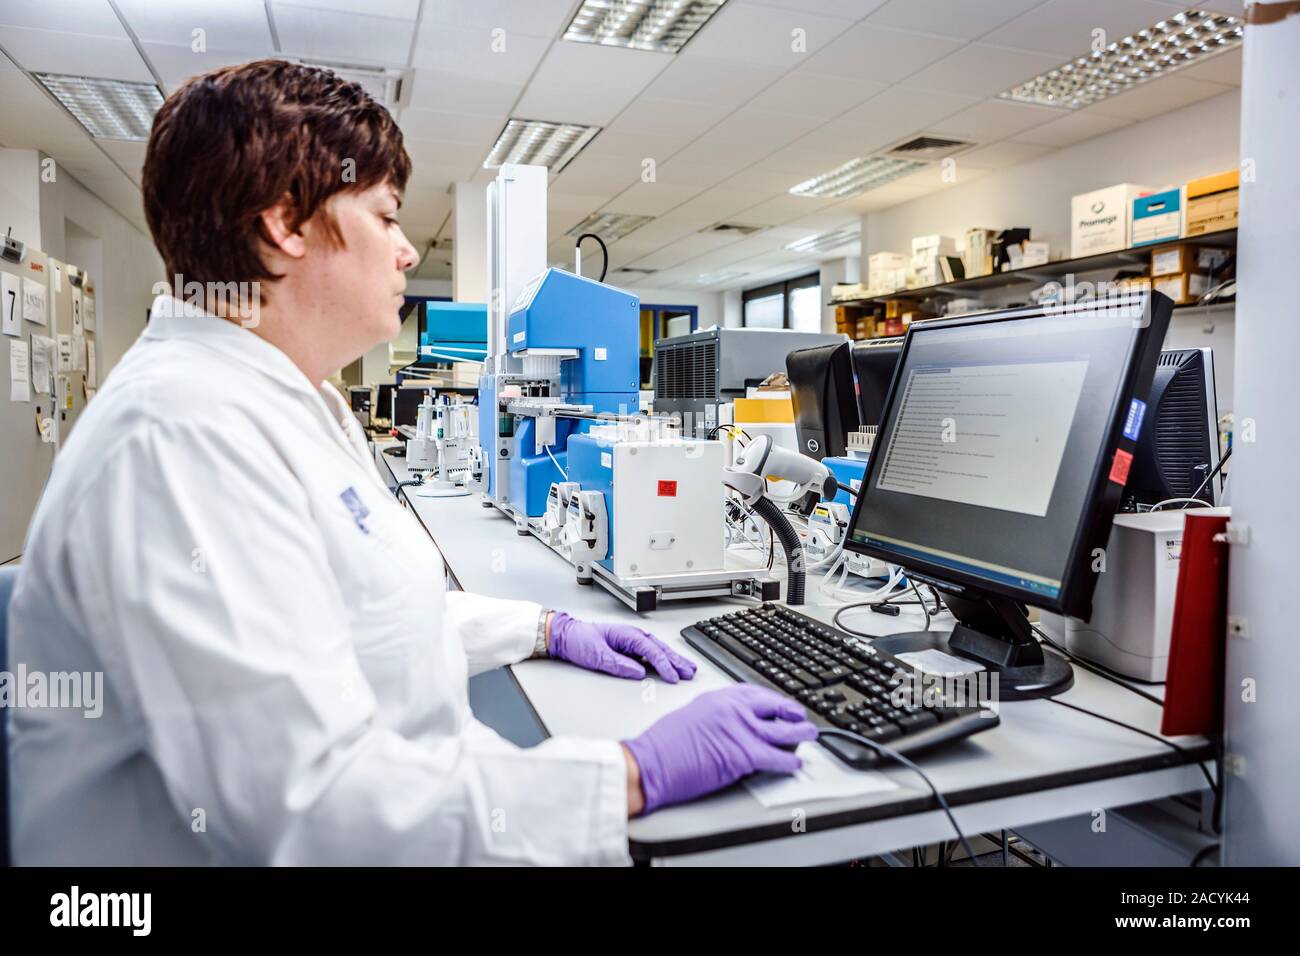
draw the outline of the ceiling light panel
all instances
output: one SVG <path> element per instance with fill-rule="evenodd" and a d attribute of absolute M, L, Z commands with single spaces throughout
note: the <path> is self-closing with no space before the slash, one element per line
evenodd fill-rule
<path fill-rule="evenodd" d="M 924 167 L 924 163 L 884 157 L 867 157 L 854 159 L 832 170 L 795 185 L 789 191 L 791 195 L 826 198 L 846 198 L 877 188 Z"/>
<path fill-rule="evenodd" d="M 511 118 L 502 130 L 483 165 L 488 170 L 507 163 L 547 166 L 551 174 L 558 174 L 600 131 L 600 127 Z"/>
<path fill-rule="evenodd" d="M 308 59 L 299 59 L 304 65 L 329 70 L 344 80 L 355 83 L 360 86 L 375 100 L 391 110 L 397 107 L 401 96 L 403 71 L 397 69 L 381 68 Z"/>
<path fill-rule="evenodd" d="M 1001 98 L 1025 103 L 1080 109 L 1239 45 L 1244 38 L 1244 22 L 1235 17 L 1193 9 L 1189 9 L 1145 29 L 1016 86 L 1000 94 Z"/>
<path fill-rule="evenodd" d="M 155 84 L 42 73 L 34 73 L 35 77 L 58 102 L 63 105 L 93 138 L 100 139 L 146 141 L 149 136 L 154 114 L 164 99 Z"/>
<path fill-rule="evenodd" d="M 809 237 L 787 244 L 784 248 L 791 251 L 800 252 L 815 252 L 838 247 L 849 243 L 858 241 L 860 237 L 860 228 L 853 227 L 820 234 Z"/>
<path fill-rule="evenodd" d="M 695 35 L 724 4 L 727 0 L 585 0 L 564 32 L 564 40 L 676 54 Z"/>
<path fill-rule="evenodd" d="M 592 233 L 609 242 L 617 241 L 650 222 L 655 218 L 651 216 L 614 213 L 592 213 L 566 233 L 569 237 L 576 237 L 583 234 Z"/>

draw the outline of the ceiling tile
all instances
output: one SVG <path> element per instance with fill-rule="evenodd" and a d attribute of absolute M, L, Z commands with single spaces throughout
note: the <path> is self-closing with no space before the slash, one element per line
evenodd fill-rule
<path fill-rule="evenodd" d="M 966 46 L 907 79 L 908 86 L 984 97 L 996 95 L 1016 84 L 1060 65 L 1059 59 L 1048 55 L 1008 49 L 979 43 Z"/>
<path fill-rule="evenodd" d="M 1001 169 L 1027 162 L 1054 151 L 1052 147 L 1008 140 L 962 153 L 955 158 L 959 170 L 968 167 L 987 169 Z"/>
<path fill-rule="evenodd" d="M 194 52 L 189 45 L 174 45 L 148 42 L 140 45 L 169 90 L 173 90 L 190 77 L 227 66 L 239 64 L 260 58 L 262 54 L 254 51 L 241 52 L 211 49 L 201 53 Z"/>
<path fill-rule="evenodd" d="M 737 108 L 748 101 L 780 76 L 780 70 L 695 57 L 679 56 L 656 78 L 646 91 L 645 95 L 654 97 L 713 106 L 726 110 Z"/>
<path fill-rule="evenodd" d="M 552 182 L 548 188 L 548 194 L 569 193 L 578 195 L 602 193 L 608 198 L 639 182 L 641 178 L 642 164 L 640 158 L 594 156 L 584 149 Z"/>
<path fill-rule="evenodd" d="M 833 204 L 836 200 L 802 196 L 782 195 L 765 201 L 738 213 L 735 218 L 743 222 L 764 225 L 781 225 Z"/>
<path fill-rule="evenodd" d="M 516 109 L 516 115 L 532 119 L 606 125 L 642 91 L 656 75 L 672 61 L 672 55 L 576 43 L 556 43 L 549 51 L 529 83 Z"/>
<path fill-rule="evenodd" d="M 983 40 L 988 43 L 1053 55 L 1058 66 L 1065 60 L 1085 55 L 1098 43 L 1104 46 L 1151 25 L 1170 14 L 1169 8 L 1142 0 L 1049 0 L 1041 5 L 986 35 Z M 1037 70 L 1020 78 L 1024 79 L 1043 71 Z"/>
<path fill-rule="evenodd" d="M 1202 62 L 1178 70 L 1174 75 L 1183 78 L 1200 80 L 1234 86 L 1240 86 L 1242 79 L 1243 48 L 1239 46 L 1233 49 L 1211 57 Z"/>
<path fill-rule="evenodd" d="M 887 83 L 899 81 L 958 49 L 962 41 L 922 33 L 898 30 L 862 23 L 849 30 L 819 53 L 809 58 L 802 68 L 821 74 L 855 80 L 870 80 Z"/>
<path fill-rule="evenodd" d="M 645 158 L 664 157 L 674 152 L 683 143 L 687 141 L 685 137 L 680 137 L 676 143 L 669 140 L 664 137 L 632 132 L 625 130 L 605 129 L 594 138 L 582 154 L 599 157 L 632 158 L 639 162 Z"/>
<path fill-rule="evenodd" d="M 353 63 L 365 63 L 392 66 L 404 66 L 407 62 L 414 26 L 414 21 L 400 19 L 312 9 L 275 2 L 272 7 L 282 50 L 285 54 Z"/>
<path fill-rule="evenodd" d="M 273 53 L 274 49 L 264 0 L 222 0 L 219 4 L 206 0 L 116 0 L 117 5 L 138 39 L 144 43 L 161 43 L 191 48 L 199 38 L 208 50 L 238 50 L 261 54 Z M 197 29 L 204 32 L 196 37 Z"/>
<path fill-rule="evenodd" d="M 976 39 L 1040 4 L 1044 0 L 979 0 L 975 2 L 953 2 L 949 0 L 891 0 L 867 18 L 867 22 L 877 25 L 920 31 L 967 39 Z"/>
<path fill-rule="evenodd" d="M 1016 137 L 1018 141 L 1058 148 L 1103 135 L 1130 124 L 1130 120 L 1102 115 L 1091 108 L 1074 112 L 1023 133 Z"/>
<path fill-rule="evenodd" d="M 413 161 L 414 168 L 418 170 L 426 163 L 466 170 L 466 176 L 478 169 L 488 153 L 491 143 L 481 146 L 451 143 L 445 140 L 420 140 L 404 137 L 404 144 Z"/>
<path fill-rule="evenodd" d="M 409 106 L 425 109 L 438 109 L 489 115 L 507 114 L 522 93 L 523 85 L 467 77 L 459 74 L 417 68 L 411 72 Z"/>
<path fill-rule="evenodd" d="M 842 78 L 817 74 L 805 69 L 799 69 L 786 74 L 752 100 L 749 105 L 762 109 L 791 113 L 800 113 L 822 119 L 830 119 L 882 92 L 888 84 L 867 80 L 846 81 Z"/>
<path fill-rule="evenodd" d="M 137 186 L 140 184 L 143 164 L 147 147 L 146 143 L 136 142 L 100 140 L 98 145 L 126 174 Z"/>
<path fill-rule="evenodd" d="M 844 114 L 826 128 L 803 140 L 803 145 L 811 147 L 823 145 L 822 140 L 828 139 L 844 148 L 855 149 L 860 156 L 890 145 L 903 138 L 919 132 L 952 115 L 975 106 L 979 101 L 972 97 L 895 86 L 864 104 Z"/>
<path fill-rule="evenodd" d="M 473 114 L 410 108 L 401 110 L 399 124 L 404 135 L 419 140 L 474 145 L 486 153 L 504 127 L 506 119 L 505 114 L 495 117 Z"/>
<path fill-rule="evenodd" d="M 521 34 L 548 39 L 558 36 L 567 25 L 574 6 L 573 0 L 446 0 L 426 0 L 423 21 L 435 25 L 443 24 L 460 27 L 501 28 L 505 30 L 507 43 L 512 35 Z"/>
<path fill-rule="evenodd" d="M 153 77 L 131 41 L 125 38 L 52 32 L 44 30 L 13 27 L 4 30 L 4 47 L 17 63 L 25 70 L 145 82 L 153 82 Z"/>
<path fill-rule="evenodd" d="M 685 138 L 692 139 L 708 130 L 728 115 L 727 108 L 640 96 L 630 103 L 610 126 L 610 130 L 627 130 L 635 133 L 668 138 Z"/>
<path fill-rule="evenodd" d="M 658 216 L 682 204 L 700 191 L 692 187 L 678 187 L 657 183 L 646 183 L 638 182 L 610 200 L 608 211 L 624 213 Z"/>
<path fill-rule="evenodd" d="M 1059 109 L 1001 100 L 988 100 L 947 118 L 931 126 L 931 130 L 944 136 L 950 136 L 981 143 L 989 143 L 1007 138 L 1058 118 L 1062 115 L 1063 111 Z"/>
<path fill-rule="evenodd" d="M 687 212 L 707 221 L 706 225 L 721 221 L 729 220 L 743 210 L 753 207 L 757 203 L 773 196 L 776 191 L 768 189 L 733 185 L 729 179 L 724 185 L 714 187 L 695 196 L 681 207 L 681 212 Z"/>
<path fill-rule="evenodd" d="M 99 35 L 127 39 L 127 35 L 108 0 L 42 0 L 29 3 L 7 2 L 0 6 L 0 25 L 18 27 L 25 27 L 63 32 L 74 31 L 79 34 Z"/>
<path fill-rule="evenodd" d="M 1150 81 L 1132 90 L 1106 99 L 1096 104 L 1092 108 L 1105 115 L 1135 120 L 1145 119 L 1236 89 L 1228 86 L 1172 75 Z"/>
<path fill-rule="evenodd" d="M 457 27 L 435 23 L 426 15 L 420 23 L 412 64 L 416 68 L 433 70 L 473 80 L 484 80 L 497 83 L 522 85 L 527 82 L 546 51 L 550 41 L 522 34 L 507 36 L 504 45 L 495 42 L 490 27 Z"/>
<path fill-rule="evenodd" d="M 712 164 L 694 164 L 674 158 L 656 165 L 655 174 L 657 181 L 669 185 L 695 187 L 699 189 L 704 189 L 715 185 L 725 178 Z"/>
<path fill-rule="evenodd" d="M 730 0 L 750 5 L 774 7 L 807 12 L 812 12 L 854 20 L 860 19 L 875 9 L 883 5 L 887 0 Z"/>
<path fill-rule="evenodd" d="M 851 20 L 783 8 L 733 3 L 727 3 L 683 49 L 680 55 L 686 57 L 700 56 L 749 64 L 782 71 L 801 65 L 851 25 Z"/>
<path fill-rule="evenodd" d="M 751 163 L 823 124 L 820 118 L 803 113 L 790 113 L 769 111 L 750 106 L 733 112 L 709 132 L 708 136 L 718 141 L 734 143 L 743 148 Z"/>
<path fill-rule="evenodd" d="M 311 10 L 350 14 L 360 14 L 377 17 L 394 18 L 414 21 L 419 14 L 420 0 L 276 0 L 275 6 L 297 6 Z"/>

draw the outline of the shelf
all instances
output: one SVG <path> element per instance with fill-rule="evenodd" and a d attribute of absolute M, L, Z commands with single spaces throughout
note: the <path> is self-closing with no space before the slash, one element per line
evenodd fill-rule
<path fill-rule="evenodd" d="M 1081 258 L 1058 260 L 1041 265 L 913 289 L 906 289 L 883 295 L 850 299 L 830 300 L 829 306 L 866 307 L 899 298 L 925 298 L 939 296 L 956 297 L 1027 282 L 1044 283 L 1071 274 L 1080 274 L 1148 262 L 1153 248 L 1180 243 L 1195 245 L 1236 247 L 1237 229 L 1230 229 L 1203 235 Z"/>

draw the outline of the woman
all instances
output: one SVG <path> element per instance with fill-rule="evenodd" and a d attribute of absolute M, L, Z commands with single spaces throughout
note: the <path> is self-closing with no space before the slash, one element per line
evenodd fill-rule
<path fill-rule="evenodd" d="M 472 673 L 542 654 L 624 677 L 644 677 L 643 659 L 669 683 L 692 677 L 696 666 L 638 628 L 581 622 L 530 603 L 444 592 L 442 560 L 425 534 L 387 492 L 344 400 L 324 379 L 398 331 L 406 272 L 418 259 L 395 218 L 411 166 L 392 118 L 359 87 L 322 70 L 265 60 L 195 78 L 169 97 L 155 117 L 142 180 L 147 219 L 178 296 L 159 295 L 147 330 L 116 367 L 61 454 L 31 528 L 11 613 L 11 658 L 31 671 L 103 672 L 102 717 L 56 708 L 15 710 L 11 748 L 15 858 L 20 863 L 626 863 L 628 817 L 711 791 L 755 770 L 795 770 L 792 745 L 816 735 L 797 704 L 755 687 L 736 687 L 700 696 L 629 742 L 556 738 L 522 751 L 474 720 L 465 683 Z"/>

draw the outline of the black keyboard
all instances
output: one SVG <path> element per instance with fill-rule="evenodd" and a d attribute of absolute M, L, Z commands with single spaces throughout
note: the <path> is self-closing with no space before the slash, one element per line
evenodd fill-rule
<path fill-rule="evenodd" d="M 999 715 L 978 702 L 974 680 L 957 687 L 918 682 L 918 673 L 912 666 L 872 647 L 868 641 L 822 623 L 782 605 L 768 603 L 697 622 L 681 632 L 689 644 L 736 679 L 780 690 L 803 704 L 815 726 L 848 730 L 907 755 L 997 727 Z M 858 769 L 872 768 L 886 759 L 870 747 L 841 737 L 822 736 L 819 742 L 844 763 Z"/>

